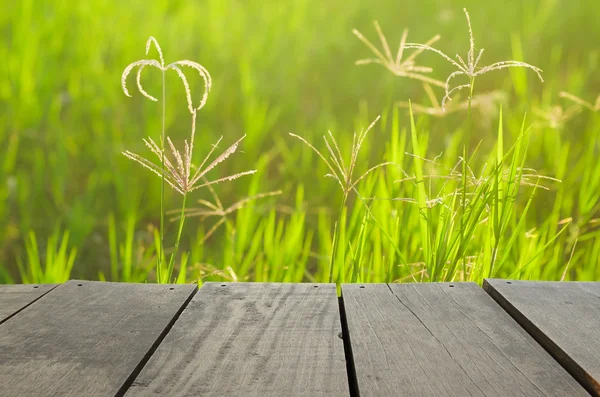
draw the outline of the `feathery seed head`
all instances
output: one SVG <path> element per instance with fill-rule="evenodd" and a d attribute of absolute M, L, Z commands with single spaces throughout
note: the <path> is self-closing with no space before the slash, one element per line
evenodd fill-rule
<path fill-rule="evenodd" d="M 560 97 L 565 98 L 592 111 L 595 112 L 599 112 L 600 110 L 600 94 L 597 98 L 594 104 L 574 95 L 563 91 L 564 92 L 560 92 Z"/>
<path fill-rule="evenodd" d="M 167 151 L 162 149 L 152 138 L 144 139 L 144 142 L 151 152 L 157 156 L 160 162 L 164 162 L 164 168 L 137 154 L 128 151 L 122 152 L 125 156 L 135 161 L 164 179 L 173 189 L 182 195 L 200 188 L 227 181 L 231 181 L 240 177 L 256 173 L 256 170 L 247 171 L 220 178 L 210 181 L 206 180 L 206 175 L 219 164 L 224 161 L 236 152 L 240 142 L 244 139 L 246 135 L 236 141 L 214 160 L 208 166 L 204 167 L 210 157 L 217 147 L 217 145 L 213 146 L 199 167 L 195 167 L 192 163 L 192 155 L 195 132 L 196 120 L 196 112 L 194 109 L 193 114 L 192 130 L 190 142 L 186 140 L 184 144 L 185 149 L 183 155 L 178 151 L 170 138 L 166 139 L 173 158 L 174 162 L 167 156 Z M 192 168 L 197 169 L 192 176 Z M 217 143 L 221 142 L 221 137 Z"/>
<path fill-rule="evenodd" d="M 419 66 L 415 64 L 415 58 L 422 53 L 425 49 L 417 49 L 411 54 L 406 59 L 402 60 L 406 46 L 406 41 L 408 33 L 408 29 L 404 30 L 396 57 L 393 56 L 386 38 L 382 31 L 380 26 L 377 21 L 373 21 L 374 26 L 380 40 L 383 49 L 383 53 L 356 29 L 352 31 L 357 38 L 367 46 L 374 54 L 375 58 L 364 59 L 356 61 L 355 64 L 359 65 L 372 64 L 370 63 L 380 64 L 391 72 L 396 76 L 419 80 L 441 87 L 446 87 L 443 82 L 424 75 L 434 71 L 429 67 Z M 436 35 L 428 41 L 426 45 L 431 45 L 440 39 L 440 35 Z"/>
<path fill-rule="evenodd" d="M 160 63 L 162 68 L 164 68 L 164 60 L 162 50 L 156 39 L 152 36 L 150 36 L 146 43 L 146 47 L 145 54 L 148 55 L 151 45 L 154 44 L 156 48 L 159 55 Z"/>
<path fill-rule="evenodd" d="M 580 104 L 576 104 L 566 109 L 558 105 L 545 110 L 534 108 L 533 113 L 539 119 L 534 124 L 534 126 L 544 128 L 548 127 L 552 129 L 559 129 L 563 128 L 567 121 L 568 121 L 578 114 L 581 110 Z"/>
<path fill-rule="evenodd" d="M 170 69 L 174 70 L 182 81 L 186 94 L 186 98 L 189 112 L 192 114 L 196 111 L 201 109 L 206 103 L 212 84 L 212 80 L 210 75 L 206 69 L 201 65 L 195 62 L 187 60 L 182 60 L 174 62 L 165 66 L 162 50 L 155 38 L 151 36 L 146 43 L 146 55 L 147 55 L 153 43 L 159 55 L 160 62 L 156 60 L 141 60 L 133 62 L 126 67 L 122 73 L 121 82 L 122 88 L 126 96 L 131 97 L 126 85 L 127 78 L 133 69 L 137 68 L 136 78 L 136 82 L 138 90 L 143 96 L 153 101 L 157 101 L 157 98 L 149 94 L 143 87 L 141 81 L 141 74 L 146 66 L 152 66 L 160 70 L 163 74 Z M 204 82 L 204 91 L 199 104 L 196 106 L 193 105 L 191 90 L 187 79 L 180 67 L 183 66 L 188 67 L 197 71 Z"/>
<path fill-rule="evenodd" d="M 368 127 L 366 130 L 362 131 L 358 134 L 354 134 L 349 164 L 345 163 L 338 144 L 331 132 L 328 132 L 330 142 L 325 134 L 323 137 L 326 147 L 329 153 L 331 162 L 318 149 L 305 139 L 295 134 L 291 133 L 289 135 L 300 140 L 318 155 L 326 165 L 330 172 L 325 175 L 336 180 L 340 186 L 345 196 L 355 189 L 356 185 L 368 175 L 372 172 L 379 168 L 390 165 L 396 165 L 395 163 L 389 162 L 381 163 L 370 168 L 358 178 L 353 178 L 354 172 L 360 149 L 368 133 L 380 118 L 379 115 Z"/>
<path fill-rule="evenodd" d="M 475 77 L 491 71 L 512 67 L 521 67 L 528 68 L 534 71 L 540 80 L 544 81 L 541 75 L 542 71 L 540 68 L 523 62 L 510 60 L 498 62 L 484 67 L 477 67 L 484 51 L 482 48 L 475 58 L 475 42 L 469 14 L 465 7 L 463 10 L 466 17 L 469 30 L 469 49 L 467 54 L 466 63 L 460 55 L 456 55 L 458 61 L 456 61 L 441 51 L 428 44 L 410 43 L 405 43 L 405 48 L 409 48 L 432 51 L 439 55 L 454 66 L 457 70 L 449 75 L 445 83 L 445 95 L 442 101 L 442 108 L 445 112 L 445 108 L 446 101 L 451 101 L 454 92 L 467 88 L 472 88 L 472 83 Z M 469 78 L 468 84 L 462 84 L 451 88 L 450 85 L 451 80 L 459 76 L 465 76 Z"/>

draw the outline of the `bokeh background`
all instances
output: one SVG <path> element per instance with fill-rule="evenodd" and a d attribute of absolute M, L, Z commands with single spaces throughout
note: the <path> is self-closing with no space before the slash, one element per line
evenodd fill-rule
<path fill-rule="evenodd" d="M 183 250 L 191 253 L 191 276 L 236 265 L 241 279 L 255 279 L 255 267 L 304 263 L 293 279 L 312 279 L 331 250 L 326 241 L 331 236 L 339 202 L 336 187 L 315 155 L 287 133 L 292 132 L 320 144 L 322 135 L 331 129 L 345 149 L 350 147 L 352 134 L 380 115 L 384 116 L 363 149 L 360 162 L 380 162 L 389 150 L 392 113 L 397 115 L 399 133 L 409 126 L 407 112 L 394 104 L 399 101 L 427 102 L 420 82 L 399 78 L 377 65 L 356 66 L 354 62 L 372 54 L 351 32 L 354 27 L 377 44 L 373 20 L 378 20 L 394 50 L 405 27 L 410 29 L 409 41 L 424 42 L 436 34 L 442 35 L 436 46 L 451 54 L 467 54 L 468 32 L 462 8 L 469 8 L 477 48 L 485 48 L 483 64 L 509 59 L 523 60 L 544 69 L 543 85 L 531 72 L 516 69 L 492 73 L 477 80 L 476 91 L 502 90 L 508 94 L 503 104 L 506 130 L 516 135 L 525 113 L 533 126 L 528 163 L 539 172 L 563 179 L 550 190 L 537 193 L 528 216 L 528 229 L 540 229 L 551 216 L 556 223 L 571 216 L 573 225 L 546 249 L 541 267 L 557 255 L 561 267 L 575 251 L 573 278 L 590 279 L 599 276 L 597 233 L 593 222 L 599 215 L 596 196 L 588 191 L 583 212 L 579 190 L 591 180 L 583 174 L 597 163 L 600 116 L 586 109 L 567 122 L 553 124 L 533 113 L 543 114 L 555 106 L 570 106 L 558 93 L 565 90 L 593 102 L 600 92 L 600 26 L 597 19 L 600 8 L 598 1 L 514 0 L 499 2 L 464 1 L 332 0 L 197 0 L 116 1 L 112 0 L 3 0 L 0 18 L 0 282 L 24 281 L 30 261 L 44 263 L 73 255 L 72 277 L 136 279 L 130 275 L 110 275 L 111 264 L 120 268 L 129 260 L 133 269 L 152 268 L 153 233 L 159 222 L 160 183 L 157 177 L 120 154 L 124 149 L 148 155 L 141 138 L 160 136 L 160 104 L 148 101 L 132 89 L 133 98 L 125 97 L 119 83 L 125 65 L 144 57 L 144 45 L 151 34 L 160 42 L 167 62 L 183 59 L 198 61 L 210 71 L 214 84 L 206 106 L 199 112 L 196 151 L 200 157 L 223 135 L 223 147 L 247 133 L 239 152 L 218 167 L 218 176 L 256 168 L 258 174 L 215 188 L 225 204 L 258 192 L 282 190 L 282 195 L 262 200 L 224 226 L 203 244 L 202 236 L 214 223 L 189 218 L 184 231 Z M 460 112 L 444 118 L 420 116 L 419 123 L 429 134 L 427 153 L 434 157 L 464 132 L 465 114 Z M 167 133 L 180 145 L 189 133 L 190 123 L 183 92 L 175 76 L 167 77 Z M 477 127 L 470 136 L 473 144 L 481 143 L 482 152 L 495 146 L 499 105 L 473 115 Z M 262 255 L 236 246 L 271 227 L 282 245 L 256 248 Z M 453 69 L 434 54 L 423 54 L 418 60 L 434 68 L 434 76 L 443 80 Z M 160 73 L 149 69 L 144 81 L 149 92 L 160 93 Z M 167 191 L 167 210 L 179 206 L 182 197 Z M 190 78 L 192 90 L 200 96 L 201 81 Z M 170 224 L 166 241 L 171 243 L 176 224 Z M 235 225 L 244 221 L 247 226 L 245 238 Z M 406 254 L 418 263 L 418 248 Z M 151 279 L 150 270 L 138 276 L 140 280 Z M 253 257 L 252 262 L 241 265 L 242 257 Z M 557 271 L 539 276 L 555 278 Z M 290 253 L 276 259 L 276 252 Z"/>

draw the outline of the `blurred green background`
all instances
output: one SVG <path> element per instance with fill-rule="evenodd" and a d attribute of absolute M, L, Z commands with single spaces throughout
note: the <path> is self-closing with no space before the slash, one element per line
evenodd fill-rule
<path fill-rule="evenodd" d="M 352 132 L 366 126 L 379 114 L 384 115 L 361 152 L 361 164 L 387 161 L 394 127 L 401 138 L 409 124 L 406 110 L 395 107 L 397 100 L 427 103 L 420 82 L 396 77 L 378 65 L 355 66 L 354 62 L 372 54 L 351 32 L 354 27 L 377 44 L 372 20 L 378 20 L 394 50 L 405 27 L 410 29 L 409 41 L 424 42 L 437 33 L 442 37 L 435 47 L 464 56 L 468 48 L 468 33 L 462 8 L 469 8 L 477 47 L 484 48 L 483 65 L 506 59 L 522 60 L 544 69 L 544 85 L 532 73 L 517 69 L 494 72 L 477 80 L 476 92 L 500 89 L 509 93 L 504 105 L 505 129 L 514 138 L 526 111 L 532 128 L 528 164 L 542 174 L 563 179 L 549 191 L 538 191 L 527 217 L 527 230 L 555 230 L 562 219 L 573 218 L 568 230 L 550 244 L 533 239 L 544 250 L 531 277 L 556 278 L 573 253 L 571 279 L 592 279 L 600 277 L 598 233 L 595 221 L 599 216 L 596 173 L 589 173 L 599 158 L 600 114 L 585 110 L 564 124 L 550 125 L 532 113 L 570 104 L 557 94 L 564 90 L 593 102 L 600 92 L 600 26 L 597 21 L 600 5 L 597 1 L 515 0 L 500 2 L 423 0 L 419 1 L 266 0 L 182 0 L 130 1 L 4 0 L 0 18 L 0 282 L 45 281 L 25 270 L 32 262 L 73 261 L 70 277 L 121 279 L 125 281 L 152 279 L 154 232 L 159 222 L 160 184 L 158 178 L 120 154 L 125 149 L 148 155 L 142 137 L 160 137 L 160 104 L 148 101 L 132 89 L 133 98 L 125 97 L 119 83 L 125 65 L 144 57 L 144 44 L 151 34 L 160 42 L 167 63 L 184 58 L 199 62 L 210 71 L 214 84 L 206 107 L 199 112 L 196 151 L 200 159 L 222 134 L 224 147 L 247 133 L 240 151 L 218 167 L 218 176 L 256 168 L 259 174 L 215 187 L 225 206 L 254 193 L 282 189 L 283 195 L 258 201 L 246 211 L 233 215 L 217 233 L 202 243 L 203 236 L 215 221 L 187 220 L 182 251 L 190 252 L 188 281 L 204 274 L 231 266 L 228 278 L 308 281 L 327 273 L 329 244 L 339 202 L 336 182 L 322 177 L 326 172 L 316 155 L 287 134 L 291 131 L 322 147 L 321 135 L 332 130 L 345 150 L 350 147 Z M 428 135 L 428 158 L 447 150 L 463 136 L 466 113 L 456 113 L 444 118 L 419 116 L 419 125 Z M 171 75 L 167 81 L 167 133 L 180 146 L 191 127 L 180 83 Z M 497 106 L 482 114 L 474 112 L 473 147 L 481 141 L 481 153 L 487 153 L 496 145 Z M 435 77 L 443 80 L 453 69 L 433 53 L 420 56 L 419 63 L 433 66 Z M 409 221 L 404 231 L 407 261 L 422 261 Z M 160 72 L 147 70 L 148 91 L 159 94 Z M 166 209 L 179 206 L 181 197 L 168 191 Z M 166 241 L 171 243 L 176 224 L 170 224 Z M 202 83 L 191 78 L 192 88 L 197 94 Z M 397 203 L 394 210 L 404 211 L 407 204 Z M 394 280 L 410 273 L 399 269 Z M 199 192 L 194 198 L 209 198 L 207 192 Z M 373 255 L 387 255 L 372 247 Z M 290 276 L 288 266 L 299 267 Z"/>

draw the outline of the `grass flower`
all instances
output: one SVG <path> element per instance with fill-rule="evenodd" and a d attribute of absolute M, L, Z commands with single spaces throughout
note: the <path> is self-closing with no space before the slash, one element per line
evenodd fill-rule
<path fill-rule="evenodd" d="M 212 80 L 210 75 L 206 69 L 199 63 L 187 60 L 180 60 L 167 65 L 165 64 L 161 48 L 155 38 L 151 36 L 147 41 L 146 46 L 146 55 L 147 55 L 153 43 L 159 55 L 159 61 L 151 59 L 145 59 L 136 61 L 129 64 L 124 70 L 121 77 L 121 83 L 123 91 L 127 96 L 132 97 L 127 88 L 127 78 L 132 71 L 137 68 L 136 79 L 137 88 L 144 97 L 156 102 L 158 99 L 148 93 L 143 87 L 141 83 L 141 75 L 146 66 L 151 66 L 160 70 L 163 74 L 169 70 L 174 70 L 182 81 L 185 89 L 189 112 L 193 114 L 196 111 L 201 109 L 206 103 L 212 84 Z M 194 107 L 190 87 L 186 77 L 182 70 L 182 67 L 188 67 L 196 70 L 204 82 L 205 89 L 198 106 Z"/>
<path fill-rule="evenodd" d="M 429 67 L 416 65 L 415 61 L 416 57 L 425 51 L 425 48 L 417 48 L 414 52 L 404 59 L 403 58 L 406 47 L 406 42 L 408 33 L 408 29 L 404 29 L 397 54 L 393 58 L 388 42 L 377 21 L 373 21 L 374 25 L 383 48 L 383 53 L 356 29 L 353 29 L 353 33 L 375 54 L 376 58 L 363 59 L 355 62 L 358 65 L 372 64 L 370 63 L 380 64 L 395 75 L 401 77 L 405 77 L 418 80 L 444 88 L 446 85 L 441 81 L 425 76 L 430 73 L 434 70 Z M 435 35 L 424 46 L 430 46 L 440 39 L 440 35 Z"/>
<path fill-rule="evenodd" d="M 436 97 L 431 86 L 427 83 L 423 83 L 424 90 L 432 106 L 426 106 L 417 104 L 413 104 L 406 101 L 401 101 L 396 104 L 400 107 L 408 110 L 410 106 L 415 114 L 427 114 L 436 117 L 443 117 L 456 112 L 467 110 L 469 106 L 469 100 L 467 99 L 459 102 L 455 102 L 448 105 L 443 109 Z M 507 94 L 499 90 L 489 92 L 475 95 L 471 99 L 471 108 L 479 108 L 482 114 L 492 114 L 496 109 L 496 103 L 507 101 Z"/>
<path fill-rule="evenodd" d="M 554 129 L 561 129 L 564 125 L 564 124 L 575 116 L 581 111 L 581 107 L 577 104 L 566 109 L 559 105 L 554 106 L 546 110 L 538 109 L 533 110 L 534 115 L 540 120 L 533 123 L 537 127 L 548 127 Z"/>
<path fill-rule="evenodd" d="M 542 69 L 523 62 L 513 60 L 497 62 L 487 66 L 479 67 L 479 63 L 483 54 L 484 49 L 480 49 L 476 57 L 475 54 L 475 43 L 469 14 L 465 7 L 464 11 L 467 21 L 469 29 L 470 47 L 465 61 L 460 55 L 456 55 L 457 61 L 456 61 L 441 51 L 427 44 L 409 43 L 404 44 L 404 48 L 424 49 L 437 53 L 458 69 L 450 74 L 445 81 L 445 95 L 442 101 L 442 109 L 445 109 L 445 103 L 452 100 L 451 96 L 455 92 L 467 88 L 471 90 L 471 97 L 474 84 L 474 79 L 478 76 L 493 71 L 513 67 L 521 67 L 528 68 L 534 71 L 542 82 L 544 81 L 541 75 Z M 451 88 L 450 81 L 459 76 L 465 76 L 469 78 L 468 84 L 461 84 Z"/>
<path fill-rule="evenodd" d="M 173 160 L 169 159 L 165 150 L 160 148 L 152 138 L 144 139 L 146 145 L 159 159 L 164 164 L 164 168 L 137 154 L 127 151 L 122 152 L 125 156 L 135 161 L 164 179 L 174 190 L 183 195 L 193 191 L 199 188 L 208 186 L 222 182 L 236 179 L 242 176 L 254 174 L 257 170 L 252 170 L 238 173 L 209 181 L 205 179 L 206 175 L 219 164 L 235 153 L 240 143 L 245 137 L 245 135 L 230 146 L 220 155 L 207 165 L 208 161 L 222 140 L 222 136 L 213 146 L 200 165 L 196 168 L 192 163 L 192 155 L 194 140 L 196 120 L 196 112 L 194 109 L 193 116 L 192 130 L 190 142 L 185 139 L 185 149 L 182 154 L 177 150 L 169 137 L 167 139 Z"/>
<path fill-rule="evenodd" d="M 564 92 L 560 92 L 560 97 L 568 99 L 577 104 L 589 109 L 590 110 L 594 112 L 600 112 L 600 95 L 598 96 L 596 100 L 593 104 L 582 99 L 581 98 L 567 92 L 562 91 Z"/>
<path fill-rule="evenodd" d="M 313 145 L 303 138 L 290 132 L 291 136 L 300 140 L 317 154 L 325 163 L 330 172 L 324 176 L 335 179 L 341 187 L 345 198 L 346 198 L 359 182 L 376 169 L 388 165 L 395 165 L 391 162 L 384 162 L 370 168 L 358 178 L 354 178 L 354 173 L 360 149 L 366 137 L 371 129 L 380 118 L 379 115 L 369 126 L 366 130 L 362 131 L 358 134 L 354 133 L 350 158 L 348 163 L 345 162 L 340 150 L 339 146 L 332 133 L 328 130 L 328 135 L 323 136 L 324 141 L 329 154 L 329 160 Z"/>

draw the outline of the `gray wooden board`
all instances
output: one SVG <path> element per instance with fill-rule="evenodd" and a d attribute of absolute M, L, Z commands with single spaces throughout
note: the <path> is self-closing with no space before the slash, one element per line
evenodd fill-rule
<path fill-rule="evenodd" d="M 343 285 L 342 292 L 360 397 L 415 396 L 511 396 L 590 396 L 583 388 L 489 296 L 474 283 L 426 283 L 422 284 L 391 284 Z"/>
<path fill-rule="evenodd" d="M 149 284 L 135 284 L 70 281 L 55 288 L 34 304 L 26 308 L 0 326 L 0 397 L 21 396 L 115 396 L 127 382 L 136 369 L 149 355 L 157 341 L 197 289 L 192 285 L 176 286 Z"/>
<path fill-rule="evenodd" d="M 54 284 L 41 285 L 29 284 L 18 284 L 14 285 L 0 285 L 0 325 L 18 312 L 34 302 L 52 289 L 57 286 Z"/>
<path fill-rule="evenodd" d="M 284 397 L 349 396 L 349 390 L 336 289 L 334 284 L 220 283 L 205 283 L 192 300 L 127 392 L 126 397 L 157 395 L 171 396 Z"/>
<path fill-rule="evenodd" d="M 488 279 L 484 283 L 484 288 L 496 300 L 536 339 L 591 392 L 596 396 L 600 395 L 600 282 L 537 282 Z"/>

